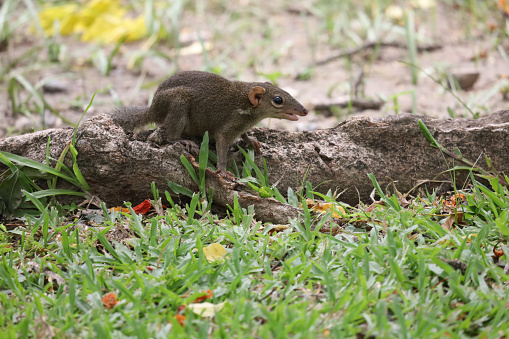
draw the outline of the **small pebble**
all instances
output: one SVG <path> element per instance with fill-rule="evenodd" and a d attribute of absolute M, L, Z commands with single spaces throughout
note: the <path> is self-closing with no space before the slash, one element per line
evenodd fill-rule
<path fill-rule="evenodd" d="M 52 93 L 62 93 L 67 92 L 67 90 L 68 84 L 60 81 L 51 81 L 43 85 L 43 92 L 51 94 Z"/>

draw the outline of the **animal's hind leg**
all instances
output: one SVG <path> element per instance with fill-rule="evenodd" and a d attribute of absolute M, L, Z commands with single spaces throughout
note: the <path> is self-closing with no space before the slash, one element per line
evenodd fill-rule
<path fill-rule="evenodd" d="M 190 107 L 189 103 L 189 99 L 185 89 L 177 87 L 176 88 L 172 88 L 156 93 L 151 106 L 150 109 L 155 122 L 160 126 L 149 138 L 149 140 L 159 144 L 163 143 L 165 141 L 179 140 L 188 122 L 189 112 Z"/>

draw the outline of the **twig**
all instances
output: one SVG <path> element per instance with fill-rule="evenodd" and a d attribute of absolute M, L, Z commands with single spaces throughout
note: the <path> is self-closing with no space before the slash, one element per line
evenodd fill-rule
<path fill-rule="evenodd" d="M 361 86 L 362 84 L 362 90 L 364 93 L 364 80 L 365 70 L 365 66 L 362 66 L 360 71 L 355 80 L 353 84 L 353 96 L 354 98 L 358 98 L 359 96 L 359 89 Z"/>
<path fill-rule="evenodd" d="M 376 110 L 381 108 L 385 102 L 380 100 L 368 100 L 353 98 L 346 98 L 335 101 L 333 101 L 326 103 L 320 103 L 315 105 L 314 108 L 317 111 L 325 111 L 330 112 L 332 107 L 338 107 L 343 108 L 350 107 L 354 107 L 360 110 L 372 109 Z"/>
<path fill-rule="evenodd" d="M 342 52 L 338 54 L 316 62 L 314 65 L 316 66 L 320 66 L 324 65 L 341 58 L 345 57 L 349 57 L 354 55 L 366 49 L 371 49 L 377 47 L 384 47 L 407 48 L 406 44 L 404 44 L 397 42 L 370 42 L 361 46 Z M 420 52 L 426 51 L 428 52 L 443 48 L 442 45 L 434 44 L 429 45 L 417 46 L 417 50 Z"/>

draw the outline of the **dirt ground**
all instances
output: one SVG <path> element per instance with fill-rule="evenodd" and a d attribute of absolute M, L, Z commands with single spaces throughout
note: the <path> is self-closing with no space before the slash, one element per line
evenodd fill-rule
<path fill-rule="evenodd" d="M 211 68 L 228 78 L 249 81 L 267 81 L 266 73 L 275 76 L 278 85 L 289 92 L 309 109 L 318 104 L 350 97 L 353 85 L 363 69 L 364 73 L 358 97 L 364 99 L 382 99 L 386 102 L 380 109 L 359 111 L 336 108 L 334 115 L 312 114 L 295 122 L 271 120 L 263 122 L 264 127 L 293 130 L 308 130 L 331 127 L 353 115 L 361 115 L 374 117 L 412 111 L 412 97 L 414 97 L 418 113 L 444 117 L 449 117 L 448 107 L 458 116 L 471 116 L 458 99 L 426 75 L 420 71 L 417 85 L 412 85 L 411 66 L 401 62 L 410 60 L 402 25 L 397 23 L 385 30 L 377 30 L 377 26 L 368 28 L 378 41 L 399 43 L 398 47 L 381 45 L 375 55 L 373 48 L 364 49 L 348 58 L 344 57 L 319 66 L 313 66 L 315 62 L 355 48 L 365 43 L 374 41 L 372 37 L 357 45 L 346 39 L 343 45 L 341 35 L 332 38 L 324 33 L 322 18 L 308 10 L 307 2 L 298 3 L 270 4 L 265 9 L 271 18 L 260 15 L 249 17 L 250 1 L 238 1 L 240 19 L 232 19 L 232 13 L 212 12 L 200 17 L 192 11 L 184 12 L 181 19 L 180 39 L 183 48 L 178 51 L 167 44 L 160 44 L 155 49 L 159 53 L 147 53 L 144 41 L 123 44 L 113 60 L 114 69 L 105 77 L 92 62 L 94 53 L 102 49 L 107 56 L 113 47 L 80 42 L 76 37 L 60 37 L 61 48 L 60 62 L 50 62 L 45 47 L 33 53 L 33 58 L 21 58 L 35 46 L 44 45 L 42 38 L 19 31 L 10 41 L 8 49 L 0 53 L 2 67 L 17 62 L 1 80 L 0 87 L 3 98 L 0 102 L 0 138 L 36 129 L 67 126 L 65 122 L 47 110 L 44 115 L 38 114 L 31 104 L 24 113 L 14 112 L 8 90 L 13 74 L 20 73 L 33 84 L 46 82 L 46 90 L 41 92 L 48 103 L 66 119 L 74 123 L 78 121 L 94 92 L 99 91 L 86 117 L 106 112 L 118 105 L 147 105 L 158 84 L 177 70 L 186 70 Z M 441 81 L 445 81 L 445 74 L 472 72 L 479 72 L 479 79 L 469 91 L 454 91 L 474 112 L 483 115 L 509 107 L 503 93 L 508 89 L 509 62 L 500 50 L 509 54 L 509 44 L 500 37 L 500 30 L 487 28 L 504 26 L 503 13 L 496 13 L 482 21 L 446 2 L 439 2 L 436 13 L 416 11 L 417 46 L 437 46 L 432 50 L 419 52 L 417 61 L 419 67 Z M 146 53 L 140 67 L 130 67 L 136 55 Z M 19 86 L 19 98 L 30 99 L 30 94 Z M 310 79 L 296 80 L 297 75 L 309 71 Z M 353 16 L 349 24 L 353 30 L 361 23 Z M 208 47 L 205 54 L 196 32 Z M 161 53 L 171 57 L 160 57 Z"/>

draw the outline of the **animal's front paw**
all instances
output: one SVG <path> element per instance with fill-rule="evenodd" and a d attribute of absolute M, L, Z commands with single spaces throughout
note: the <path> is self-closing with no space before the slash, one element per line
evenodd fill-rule
<path fill-rule="evenodd" d="M 236 179 L 235 175 L 232 172 L 228 171 L 218 170 L 217 169 L 216 174 L 222 177 L 223 178 L 231 180 L 231 181 L 236 180 Z"/>
<path fill-rule="evenodd" d="M 146 139 L 150 142 L 152 142 L 158 145 L 159 145 L 163 144 L 166 140 L 164 136 L 160 131 L 160 129 L 156 129 L 155 131 L 151 133 L 149 137 Z"/>
<path fill-rule="evenodd" d="M 252 146 L 256 155 L 261 155 L 261 145 L 259 141 L 254 137 L 250 137 L 246 135 L 243 135 L 242 137 L 244 141 L 248 146 Z"/>
<path fill-rule="evenodd" d="M 185 148 L 188 153 L 197 154 L 199 154 L 200 150 L 200 146 L 195 142 L 191 140 L 185 140 L 181 139 L 183 140 L 176 140 L 172 142 L 177 142 L 182 144 Z"/>

